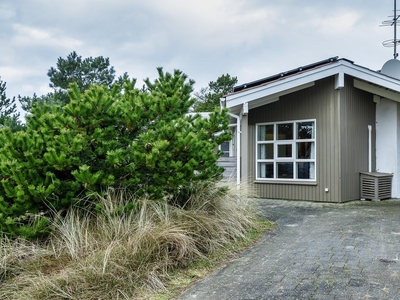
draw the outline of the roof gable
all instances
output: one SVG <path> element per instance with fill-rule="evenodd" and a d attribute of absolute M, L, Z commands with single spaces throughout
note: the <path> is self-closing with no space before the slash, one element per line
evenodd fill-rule
<path fill-rule="evenodd" d="M 311 64 L 294 69 L 283 72 L 261 79 L 248 83 L 243 84 L 235 87 L 233 93 L 238 92 L 246 89 L 255 87 L 267 84 L 277 80 L 279 80 L 285 77 L 300 73 L 301 72 L 305 72 L 331 63 L 338 60 L 338 56 L 324 60 Z"/>
<path fill-rule="evenodd" d="M 339 59 L 335 56 L 326 60 L 288 71 L 235 87 L 234 92 L 222 99 L 225 103 L 223 104 L 233 112 L 238 113 L 245 107 L 250 109 L 277 101 L 282 96 L 314 85 L 315 81 L 331 76 L 335 76 L 335 86 L 331 88 L 339 89 L 344 87 L 344 73 L 355 78 L 354 87 L 400 102 L 400 80 L 355 64 L 351 61 L 346 59 Z"/>

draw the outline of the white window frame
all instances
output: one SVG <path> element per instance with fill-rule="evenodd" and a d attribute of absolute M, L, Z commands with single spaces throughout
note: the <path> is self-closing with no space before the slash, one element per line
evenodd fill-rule
<path fill-rule="evenodd" d="M 260 123 L 256 123 L 256 138 L 255 136 L 256 144 L 255 150 L 256 172 L 256 181 L 267 181 L 308 182 L 316 182 L 316 136 L 317 132 L 316 123 L 316 119 L 305 119 L 303 120 L 293 120 L 277 122 Z M 313 122 L 313 137 L 310 139 L 299 139 L 296 134 L 298 131 L 297 124 L 303 122 Z M 293 123 L 293 139 L 283 140 L 278 140 L 277 135 L 277 126 L 280 124 L 288 124 Z M 297 158 L 297 147 L 298 143 L 302 143 L 304 142 L 309 142 L 313 143 L 312 152 L 313 150 L 313 158 Z M 283 162 L 291 162 L 293 165 L 293 178 L 278 178 L 278 174 L 277 170 L 278 164 Z M 310 179 L 298 178 L 298 163 L 302 162 L 306 162 L 313 163 L 313 174 L 310 175 Z M 274 125 L 273 130 L 274 132 L 272 140 L 260 141 L 258 140 L 259 136 L 259 128 L 264 125 Z M 259 163 L 264 163 L 273 163 L 273 178 L 269 178 L 259 177 Z M 264 144 L 273 144 L 273 158 L 269 159 L 259 159 L 259 146 Z M 278 157 L 278 145 L 291 145 L 292 149 L 291 157 Z M 309 172 L 311 172 L 311 164 L 310 166 Z"/>

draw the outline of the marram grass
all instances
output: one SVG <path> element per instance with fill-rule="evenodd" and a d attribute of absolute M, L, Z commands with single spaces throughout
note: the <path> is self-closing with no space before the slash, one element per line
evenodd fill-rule
<path fill-rule="evenodd" d="M 184 207 L 171 206 L 165 201 L 154 201 L 149 199 L 136 197 L 124 189 L 109 189 L 104 197 L 98 196 L 98 204 L 101 208 L 101 213 L 85 212 L 74 209 L 57 218 L 53 225 L 55 229 L 47 241 L 31 242 L 2 238 L 0 248 L 0 299 L 137 299 L 142 292 L 162 291 L 167 292 L 168 284 L 175 280 L 170 275 L 189 266 L 193 270 L 193 262 L 206 262 L 216 253 L 237 243 L 243 242 L 256 227 L 257 221 L 256 217 L 257 213 L 254 204 L 234 188 L 222 191 L 220 186 L 210 183 L 202 183 L 193 187 L 193 194 L 187 201 Z M 134 201 L 136 209 L 127 210 L 121 209 Z"/>

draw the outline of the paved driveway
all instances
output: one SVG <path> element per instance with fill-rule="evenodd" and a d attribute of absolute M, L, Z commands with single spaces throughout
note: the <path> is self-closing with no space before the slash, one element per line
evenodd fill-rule
<path fill-rule="evenodd" d="M 343 204 L 321 204 L 302 202 L 270 200 L 259 200 L 265 215 L 268 219 L 276 221 L 279 225 L 274 231 L 265 235 L 257 245 L 245 252 L 216 272 L 184 293 L 179 299 L 370 299 L 400 299 L 400 263 L 399 259 L 400 247 L 400 201 L 396 200 L 377 202 L 362 201 Z"/>

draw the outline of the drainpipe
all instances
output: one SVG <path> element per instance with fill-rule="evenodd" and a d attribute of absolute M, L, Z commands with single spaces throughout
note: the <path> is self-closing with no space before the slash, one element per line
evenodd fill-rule
<path fill-rule="evenodd" d="M 370 125 L 368 125 L 369 136 L 368 143 L 368 172 L 371 172 L 372 170 L 372 150 L 371 152 L 372 146 L 372 126 Z"/>
<path fill-rule="evenodd" d="M 240 170 L 241 172 L 240 158 L 241 140 L 240 133 L 241 135 L 240 126 L 241 115 L 239 116 L 228 112 L 228 113 L 231 117 L 236 118 L 237 123 L 236 130 L 237 137 L 236 142 L 236 146 L 237 164 L 237 185 L 240 185 Z"/>
<path fill-rule="evenodd" d="M 240 115 L 236 115 L 228 112 L 228 115 L 236 119 L 236 138 L 237 136 L 236 143 L 236 149 L 237 163 L 236 161 L 237 167 L 237 173 L 236 178 L 237 176 L 237 181 L 236 181 L 238 188 L 240 184 L 240 183 L 241 163 L 240 165 L 241 145 L 241 138 L 240 133 L 241 135 L 240 126 L 240 120 L 241 122 L 243 107 L 240 113 Z M 220 98 L 220 108 L 221 110 L 226 107 L 226 98 Z"/>

